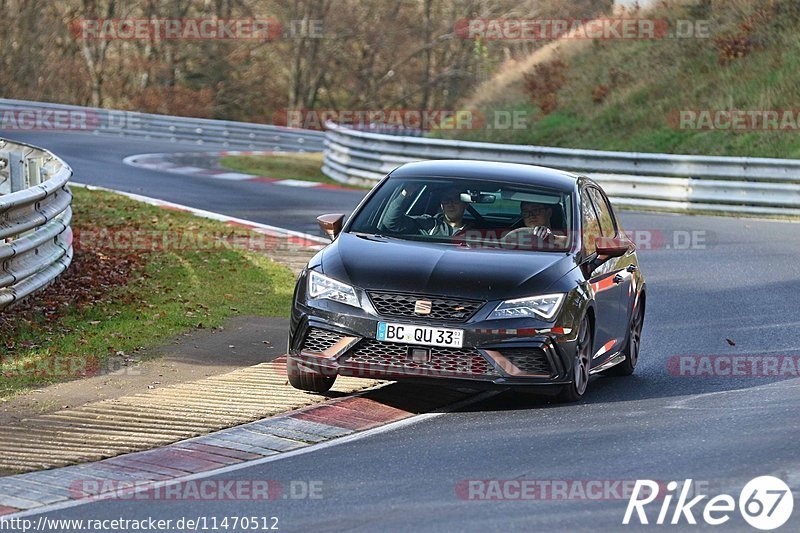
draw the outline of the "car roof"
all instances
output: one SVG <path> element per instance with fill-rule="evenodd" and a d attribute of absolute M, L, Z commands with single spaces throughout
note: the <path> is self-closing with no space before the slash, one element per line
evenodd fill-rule
<path fill-rule="evenodd" d="M 535 185 L 567 192 L 573 191 L 580 176 L 565 171 L 544 167 L 531 165 L 473 160 L 431 160 L 404 164 L 390 173 L 391 177 L 414 178 L 418 177 L 435 178 L 455 178 L 495 180 L 530 185 Z"/>

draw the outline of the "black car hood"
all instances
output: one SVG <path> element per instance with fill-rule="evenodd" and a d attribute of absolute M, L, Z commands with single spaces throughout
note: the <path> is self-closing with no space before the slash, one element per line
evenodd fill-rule
<path fill-rule="evenodd" d="M 492 300 L 516 298 L 541 293 L 575 266 L 574 256 L 566 253 L 481 250 L 449 245 L 388 239 L 366 238 L 343 232 L 333 244 L 325 249 L 320 258 L 323 274 L 364 289 L 396 291 Z"/>

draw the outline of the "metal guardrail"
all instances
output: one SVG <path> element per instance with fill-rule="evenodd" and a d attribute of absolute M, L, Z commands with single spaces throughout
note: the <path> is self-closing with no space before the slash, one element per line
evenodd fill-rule
<path fill-rule="evenodd" d="M 324 132 L 260 124 L 153 114 L 20 100 L 0 99 L 0 117 L 4 118 L 0 129 L 70 131 L 139 138 L 146 140 L 162 140 L 166 142 L 190 142 L 198 145 L 211 144 L 227 147 L 266 150 L 323 151 Z"/>
<path fill-rule="evenodd" d="M 326 131 L 323 173 L 337 181 L 354 184 L 372 184 L 403 163 L 427 159 L 470 159 L 539 165 L 587 174 L 601 183 L 616 205 L 681 211 L 718 212 L 757 215 L 781 215 L 800 216 L 800 160 L 734 157 L 701 156 L 616 152 L 460 141 L 388 135 L 350 129 L 328 122 Z"/>
<path fill-rule="evenodd" d="M 71 206 L 72 195 L 67 184 L 73 172 L 68 165 L 48 151 L 25 144 L 0 139 L 0 310 L 47 286 L 69 266 L 73 256 L 71 221 L 72 213 Z"/>

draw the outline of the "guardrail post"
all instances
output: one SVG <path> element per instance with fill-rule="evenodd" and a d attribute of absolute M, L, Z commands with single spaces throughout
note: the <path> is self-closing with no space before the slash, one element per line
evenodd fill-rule
<path fill-rule="evenodd" d="M 26 160 L 27 176 L 27 186 L 30 187 L 35 186 L 41 184 L 42 178 L 41 168 L 42 170 L 41 161 L 39 158 L 30 158 Z"/>
<path fill-rule="evenodd" d="M 10 191 L 11 193 L 23 190 L 27 188 L 25 183 L 24 164 L 24 160 L 21 153 L 17 152 L 8 152 L 8 169 L 10 181 Z"/>
<path fill-rule="evenodd" d="M 10 172 L 8 168 L 9 164 L 9 155 L 4 152 L 0 152 L 0 195 L 4 195 L 11 192 L 10 181 Z"/>

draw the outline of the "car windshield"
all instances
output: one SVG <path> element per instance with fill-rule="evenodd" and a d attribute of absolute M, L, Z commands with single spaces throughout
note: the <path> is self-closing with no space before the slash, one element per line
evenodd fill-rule
<path fill-rule="evenodd" d="M 389 178 L 355 216 L 348 231 L 363 236 L 373 236 L 438 243 L 479 249 L 517 250 L 562 252 L 570 248 L 573 224 L 570 193 L 535 186 L 507 183 L 492 179 L 480 180 L 429 178 Z"/>

